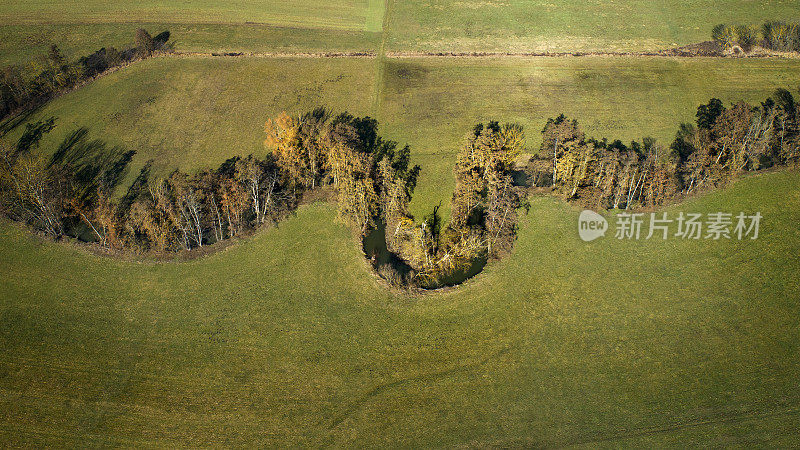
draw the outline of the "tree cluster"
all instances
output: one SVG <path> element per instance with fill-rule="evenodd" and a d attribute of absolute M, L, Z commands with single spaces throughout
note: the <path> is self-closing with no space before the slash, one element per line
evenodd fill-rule
<path fill-rule="evenodd" d="M 288 174 L 295 189 L 312 189 L 320 184 L 331 185 L 337 193 L 339 217 L 363 234 L 378 223 L 393 222 L 407 215 L 407 207 L 411 199 L 420 168 L 410 165 L 410 150 L 408 146 L 399 149 L 396 142 L 385 140 L 377 134 L 377 121 L 368 117 L 358 118 L 346 113 L 333 117 L 322 107 L 296 118 L 284 114 L 266 123 L 267 143 L 279 166 Z"/>
<path fill-rule="evenodd" d="M 674 141 L 667 150 L 650 138 L 626 145 L 619 141 L 587 139 L 576 122 L 563 116 L 549 120 L 542 132 L 543 138 L 540 154 L 528 166 L 536 186 L 550 185 L 566 199 L 578 201 L 588 207 L 610 209 L 658 206 L 680 195 L 723 185 L 744 172 L 785 164 L 797 164 L 800 153 L 800 134 L 798 130 L 798 108 L 791 93 L 784 89 L 780 89 L 758 107 L 739 102 L 726 108 L 720 100 L 714 99 L 697 109 L 696 124 L 682 124 Z"/>
<path fill-rule="evenodd" d="M 207 170 L 191 175 L 176 170 L 166 177 L 152 177 L 152 162 L 146 163 L 132 184 L 120 198 L 114 195 L 114 189 L 121 180 L 133 155 L 117 148 L 109 150 L 99 141 L 85 142 L 86 129 L 81 129 L 68 138 L 49 160 L 42 152 L 5 151 L 1 185 L 4 210 L 13 218 L 24 221 L 53 238 L 69 235 L 80 237 L 81 225 L 91 231 L 92 239 L 104 248 L 158 253 L 187 250 L 236 236 L 269 220 L 277 220 L 288 213 L 297 202 L 294 193 L 286 188 L 287 183 L 281 179 L 281 170 L 270 155 L 261 160 L 252 156 L 231 158 L 215 170 Z"/>
<path fill-rule="evenodd" d="M 166 31 L 153 38 L 144 29 L 139 29 L 136 34 L 135 45 L 120 51 L 112 47 L 103 48 L 74 62 L 68 61 L 55 43 L 50 46 L 47 54 L 22 65 L 11 65 L 0 69 L 0 119 L 20 110 L 46 100 L 62 90 L 70 88 L 82 81 L 93 77 L 113 67 L 118 66 L 136 59 L 150 56 L 154 51 L 166 49 L 166 44 L 170 33 Z"/>
<path fill-rule="evenodd" d="M 777 51 L 794 52 L 800 52 L 800 24 L 781 21 L 767 21 L 762 26 L 760 31 L 756 28 L 744 25 L 733 25 L 719 24 L 712 28 L 712 39 L 726 50 L 731 50 L 737 47 L 746 52 L 750 51 L 754 46 L 758 45 L 764 48 Z"/>
<path fill-rule="evenodd" d="M 449 224 L 442 223 L 438 205 L 419 225 L 408 219 L 399 221 L 387 229 L 389 244 L 396 253 L 402 256 L 415 271 L 415 282 L 424 287 L 437 287 L 442 285 L 442 280 L 452 274 L 465 271 L 477 261 L 489 257 L 496 257 L 511 249 L 516 230 L 517 212 L 524 200 L 522 188 L 514 183 L 514 163 L 524 146 L 524 134 L 521 125 L 491 122 L 477 125 L 467 138 L 457 157 L 455 168 L 456 187 L 452 199 L 452 212 Z"/>
<path fill-rule="evenodd" d="M 87 130 L 83 128 L 73 131 L 49 158 L 38 150 L 41 137 L 54 128 L 54 119 L 28 124 L 21 138 L 15 146 L 0 145 L 0 207 L 9 217 L 24 222 L 51 237 L 58 238 L 81 223 L 86 225 L 100 235 L 98 228 L 106 224 L 101 218 L 108 203 L 110 194 L 123 178 L 134 153 L 118 147 L 109 148 L 101 140 L 87 140 Z"/>
<path fill-rule="evenodd" d="M 269 221 L 277 221 L 289 213 L 297 204 L 297 196 L 288 186 L 283 174 L 271 154 L 262 159 L 250 155 L 245 158 L 235 157 L 227 160 L 215 170 L 204 170 L 192 175 L 175 170 L 166 178 L 151 178 L 151 163 L 146 164 L 121 200 L 111 206 L 117 220 L 112 228 L 113 241 L 106 235 L 104 241 L 122 248 L 131 248 L 144 251 L 166 252 L 193 249 L 234 237 Z"/>
<path fill-rule="evenodd" d="M 796 23 L 790 23 L 779 21 L 767 21 L 762 26 L 762 34 L 765 48 L 772 49 L 778 51 L 785 51 L 800 52 L 800 24 Z"/>

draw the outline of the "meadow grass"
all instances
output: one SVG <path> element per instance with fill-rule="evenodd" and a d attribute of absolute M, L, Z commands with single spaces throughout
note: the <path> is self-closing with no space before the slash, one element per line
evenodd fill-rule
<path fill-rule="evenodd" d="M 415 297 L 391 293 L 377 283 L 349 231 L 334 221 L 334 205 L 319 203 L 299 208 L 296 216 L 212 256 L 184 263 L 134 263 L 90 255 L 64 244 L 43 241 L 14 224 L 0 226 L 0 441 L 22 445 L 223 446 L 535 446 L 794 445 L 799 421 L 800 284 L 798 280 L 800 243 L 800 175 L 795 170 L 744 178 L 730 188 L 668 208 L 668 212 L 761 212 L 764 217 L 757 241 L 619 241 L 609 238 L 583 244 L 576 232 L 578 211 L 554 198 L 533 198 L 530 214 L 523 216 L 514 252 L 456 290 Z"/>
<path fill-rule="evenodd" d="M 397 1 L 390 0 L 387 43 L 391 51 L 514 51 L 518 52 L 631 51 L 655 50 L 710 40 L 711 27 L 719 23 L 737 23 L 760 26 L 765 20 L 795 20 L 800 13 L 800 4 L 783 0 L 755 1 L 741 0 L 565 0 L 556 2 L 549 0 L 419 0 Z"/>

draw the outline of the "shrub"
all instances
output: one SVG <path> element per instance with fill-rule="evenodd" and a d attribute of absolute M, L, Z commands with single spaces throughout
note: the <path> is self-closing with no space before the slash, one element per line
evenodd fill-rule
<path fill-rule="evenodd" d="M 711 34 L 712 40 L 720 44 L 724 44 L 724 39 L 726 26 L 723 24 L 718 24 L 712 28 L 712 32 Z"/>
<path fill-rule="evenodd" d="M 379 276 L 382 278 L 391 286 L 399 288 L 405 287 L 406 283 L 401 274 L 397 272 L 394 268 L 387 264 L 379 266 L 378 271 Z"/>
<path fill-rule="evenodd" d="M 154 51 L 156 47 L 154 39 L 151 36 L 146 30 L 140 28 L 136 31 L 135 38 L 135 46 L 140 56 L 148 56 Z"/>
<path fill-rule="evenodd" d="M 765 44 L 768 48 L 779 51 L 800 51 L 800 27 L 796 24 L 788 24 L 785 22 L 771 21 L 765 23 L 762 27 L 762 33 Z"/>
<path fill-rule="evenodd" d="M 734 32 L 738 45 L 745 51 L 749 51 L 757 43 L 756 34 L 752 28 L 748 26 L 742 25 L 738 25 L 734 27 Z"/>
<path fill-rule="evenodd" d="M 767 21 L 761 27 L 761 35 L 763 39 L 759 40 L 757 28 L 744 25 L 730 25 L 720 24 L 713 27 L 711 34 L 713 40 L 725 49 L 737 52 L 737 45 L 743 51 L 748 52 L 756 45 L 760 43 L 766 48 L 781 51 L 800 51 L 800 24 L 790 23 L 779 21 Z"/>
<path fill-rule="evenodd" d="M 714 40 L 716 42 L 725 49 L 729 49 L 733 47 L 737 44 L 737 37 L 735 32 L 734 27 L 727 25 L 721 24 L 714 27 L 712 31 L 712 37 Z"/>

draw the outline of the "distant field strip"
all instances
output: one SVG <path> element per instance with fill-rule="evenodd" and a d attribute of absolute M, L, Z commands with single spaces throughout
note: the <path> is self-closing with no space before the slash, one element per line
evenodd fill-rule
<path fill-rule="evenodd" d="M 26 64 L 46 53 L 50 44 L 56 43 L 70 60 L 76 60 L 103 47 L 123 48 L 132 45 L 136 28 L 145 28 L 154 35 L 166 30 L 171 32 L 170 41 L 177 51 L 209 53 L 216 52 L 285 53 L 376 52 L 380 42 L 381 33 L 368 31 L 274 26 L 259 24 L 197 24 L 156 22 L 152 23 L 107 23 L 8 25 L 0 25 L 0 66 L 11 64 Z"/>
<path fill-rule="evenodd" d="M 132 0 L 67 0 L 55 2 L 47 0 L 19 0 L 4 3 L 0 8 L 0 22 L 7 24 L 49 24 L 137 22 L 206 23 L 256 23 L 314 28 L 328 28 L 366 31 L 375 24 L 375 15 L 382 17 L 382 4 L 373 0 L 312 0 L 297 2 L 274 0 L 227 0 L 223 2 L 211 0 L 190 0 L 178 3 L 159 0 L 136 1 Z"/>
<path fill-rule="evenodd" d="M 793 21 L 800 17 L 800 2 L 781 0 L 753 1 L 747 0 L 568 0 L 408 0 L 398 2 L 387 31 L 390 35 L 389 51 L 510 51 L 514 52 L 575 51 L 628 51 L 657 50 L 676 45 L 684 45 L 710 39 L 711 27 L 718 23 L 742 23 L 748 25 L 759 25 L 766 19 Z"/>
<path fill-rule="evenodd" d="M 387 52 L 500 52 L 523 53 L 624 52 L 648 52 L 709 40 L 712 25 L 723 22 L 758 25 L 765 20 L 796 20 L 800 15 L 800 3 L 786 0 L 753 1 L 749 0 L 670 0 L 656 1 L 634 0 L 567 0 L 556 2 L 545 0 L 486 1 L 480 0 L 406 0 L 398 3 L 381 0 L 286 1 L 274 0 L 188 0 L 179 3 L 162 0 L 90 0 L 86 1 L 13 0 L 0 3 L 0 63 L 25 61 L 45 51 L 47 44 L 55 43 L 70 51 L 68 55 L 76 58 L 105 46 L 129 43 L 137 26 L 143 26 L 151 31 L 171 30 L 177 49 L 193 51 L 233 51 L 256 52 L 294 51 L 376 51 L 382 36 Z M 385 11 L 387 3 L 391 13 Z"/>

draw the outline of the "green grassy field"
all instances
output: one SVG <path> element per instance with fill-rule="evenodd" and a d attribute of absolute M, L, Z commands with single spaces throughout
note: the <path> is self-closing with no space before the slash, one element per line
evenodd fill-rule
<path fill-rule="evenodd" d="M 0 10 L 0 21 L 6 24 L 60 23 L 64 24 L 85 23 L 169 22 L 174 23 L 243 23 L 247 22 L 316 28 L 326 28 L 379 31 L 385 3 L 374 0 L 347 0 L 290 2 L 274 0 L 228 0 L 224 2 L 212 0 L 190 0 L 182 2 L 168 2 L 161 0 L 62 0 L 57 2 L 46 0 L 19 0 L 11 2 L 5 2 Z"/>
<path fill-rule="evenodd" d="M 389 1 L 388 48 L 395 51 L 513 51 L 521 52 L 624 51 L 654 50 L 710 40 L 711 27 L 718 23 L 740 23 L 758 26 L 766 19 L 794 20 L 800 13 L 800 3 L 783 0 L 756 1 L 740 0 L 568 0 L 555 2 L 547 0 L 492 1 L 482 0 L 423 0 Z"/>
<path fill-rule="evenodd" d="M 521 221 L 513 253 L 456 289 L 414 297 L 391 291 L 378 282 L 352 233 L 336 221 L 334 204 L 313 203 L 279 224 L 198 260 L 161 263 L 95 256 L 73 245 L 42 240 L 20 226 L 0 219 L 0 444 L 13 446 L 236 447 L 688 447 L 788 447 L 797 445 L 800 411 L 800 172 L 784 170 L 740 179 L 730 187 L 667 208 L 668 213 L 758 212 L 763 215 L 760 238 L 746 241 L 580 241 L 575 228 L 579 210 L 554 198 L 536 197 Z M 696 105 L 709 100 L 760 102 L 780 86 L 798 93 L 800 60 L 600 57 L 520 58 L 385 58 L 385 52 L 472 51 L 647 51 L 706 40 L 712 24 L 798 18 L 798 2 L 737 0 L 447 1 L 314 0 L 302 3 L 270 0 L 98 1 L 16 0 L 0 4 L 0 65 L 29 62 L 55 41 L 71 60 L 108 45 L 128 46 L 136 28 L 171 32 L 176 50 L 204 52 L 378 52 L 378 58 L 162 57 L 139 62 L 48 103 L 26 120 L 57 117 L 57 128 L 41 143 L 48 152 L 77 127 L 88 127 L 90 136 L 137 151 L 128 182 L 148 159 L 154 159 L 158 173 L 214 167 L 233 155 L 264 154 L 263 123 L 283 110 L 297 115 L 319 105 L 378 118 L 382 136 L 411 145 L 413 158 L 423 169 L 410 211 L 418 218 L 441 202 L 447 219 L 455 152 L 475 122 L 498 120 L 524 124 L 530 153 L 536 151 L 545 119 L 563 112 L 579 120 L 587 134 L 628 141 L 650 135 L 667 145 L 681 121 L 693 121 Z M 9 143 L 21 135 L 19 127 L 0 139 Z"/>
<path fill-rule="evenodd" d="M 185 263 L 134 263 L 88 255 L 61 244 L 45 242 L 12 224 L 0 228 L 0 442 L 37 446 L 449 446 L 707 446 L 792 446 L 800 423 L 800 305 L 799 260 L 786 256 L 800 253 L 800 175 L 795 171 L 748 178 L 728 189 L 670 208 L 670 212 L 760 211 L 765 218 L 756 241 L 580 241 L 576 232 L 577 211 L 551 198 L 534 199 L 531 213 L 523 217 L 514 253 L 454 291 L 413 298 L 392 294 L 377 284 L 348 230 L 335 223 L 332 204 L 302 206 L 297 216 L 213 256 Z"/>
<path fill-rule="evenodd" d="M 153 58 L 101 79 L 81 89 L 53 101 L 29 120 L 57 117 L 58 128 L 45 139 L 43 147 L 52 149 L 76 127 L 89 127 L 92 136 L 138 151 L 130 177 L 151 157 L 163 171 L 179 168 L 190 171 L 215 166 L 233 155 L 263 154 L 263 122 L 283 110 L 297 115 L 319 105 L 378 118 L 384 136 L 411 145 L 415 161 L 424 167 L 411 212 L 420 217 L 441 201 L 446 216 L 453 185 L 452 169 L 454 156 L 466 133 L 478 122 L 492 120 L 520 122 L 526 127 L 529 148 L 537 150 L 540 140 L 539 132 L 548 118 L 563 112 L 581 121 L 587 133 L 626 141 L 652 135 L 667 146 L 681 121 L 693 121 L 696 106 L 714 96 L 726 101 L 762 102 L 775 88 L 799 85 L 800 60 L 744 60 L 598 57 L 586 58 L 428 58 L 385 60 L 381 69 L 375 59 L 205 58 Z M 5 139 L 12 140 L 22 132 L 19 128 Z"/>

